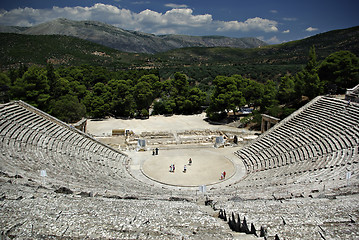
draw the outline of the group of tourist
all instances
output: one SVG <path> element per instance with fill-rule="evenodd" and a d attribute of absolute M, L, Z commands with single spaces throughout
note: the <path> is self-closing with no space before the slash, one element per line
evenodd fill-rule
<path fill-rule="evenodd" d="M 189 158 L 188 163 L 189 166 L 193 165 L 192 164 L 192 160 L 193 159 Z M 186 173 L 187 169 L 187 167 L 188 166 L 184 165 L 184 169 L 183 172 Z"/>
<path fill-rule="evenodd" d="M 169 172 L 174 173 L 175 171 L 175 165 L 173 162 L 169 167 Z M 223 171 L 221 174 L 220 180 L 224 180 L 226 177 L 226 171 Z M 185 164 L 183 168 L 183 173 L 186 173 L 187 171 L 187 165 Z M 191 166 L 192 164 L 192 160 L 190 157 L 188 161 L 188 166 Z"/>
<path fill-rule="evenodd" d="M 223 171 L 221 174 L 220 180 L 224 180 L 226 176 L 226 171 Z"/>
<path fill-rule="evenodd" d="M 155 148 L 154 150 L 153 148 L 152 155 L 158 155 L 159 148 L 158 150 L 158 148 Z"/>
<path fill-rule="evenodd" d="M 169 172 L 174 173 L 175 171 L 175 164 L 171 164 L 169 167 L 170 171 L 169 169 Z M 190 166 L 192 165 L 192 161 L 191 157 L 188 161 L 188 165 Z M 186 173 L 187 171 L 187 165 L 184 165 L 184 167 L 183 172 Z"/>

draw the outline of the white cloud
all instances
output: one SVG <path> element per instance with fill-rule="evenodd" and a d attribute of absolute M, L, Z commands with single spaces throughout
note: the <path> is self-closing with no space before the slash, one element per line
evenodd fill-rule
<path fill-rule="evenodd" d="M 289 29 L 282 32 L 283 33 L 290 33 L 290 30 Z"/>
<path fill-rule="evenodd" d="M 273 44 L 277 44 L 281 42 L 276 36 L 273 37 L 265 41 L 268 43 Z"/>
<path fill-rule="evenodd" d="M 258 39 L 265 42 L 269 44 L 278 44 L 283 42 L 284 41 L 280 41 L 277 37 L 278 36 L 274 36 L 268 39 L 264 39 L 266 38 L 263 36 L 259 36 L 255 37 L 258 38 Z"/>
<path fill-rule="evenodd" d="M 278 11 L 276 10 L 270 10 L 270 12 L 274 14 L 278 13 Z"/>
<path fill-rule="evenodd" d="M 188 6 L 184 4 L 177 4 L 169 3 L 164 5 L 167 7 L 172 8 L 188 8 Z"/>
<path fill-rule="evenodd" d="M 311 32 L 320 30 L 318 28 L 308 27 L 305 31 Z"/>
<path fill-rule="evenodd" d="M 288 21 L 297 21 L 297 18 L 292 18 L 284 17 L 283 20 Z"/>
<path fill-rule="evenodd" d="M 257 17 L 248 19 L 244 22 L 232 21 L 226 22 L 222 21 L 218 21 L 218 25 L 217 31 L 248 31 L 255 30 L 267 32 L 277 32 L 278 30 L 277 25 L 279 24 L 275 21 Z"/>
<path fill-rule="evenodd" d="M 131 4 L 138 5 L 146 4 L 150 4 L 150 1 L 134 1 L 136 2 L 131 2 Z"/>
<path fill-rule="evenodd" d="M 225 21 L 213 20 L 212 15 L 210 14 L 195 15 L 192 9 L 186 8 L 177 8 L 181 6 L 185 7 L 186 5 L 166 5 L 176 7 L 163 13 L 158 12 L 148 9 L 138 13 L 134 12 L 130 10 L 107 4 L 98 3 L 90 7 L 55 7 L 48 9 L 21 8 L 0 12 L 0 24 L 4 25 L 23 26 L 32 26 L 59 18 L 67 18 L 73 20 L 91 20 L 104 22 L 121 28 L 140 31 L 157 34 L 191 34 L 200 35 L 213 34 L 213 32 L 234 32 L 238 31 L 242 32 L 255 31 L 266 32 L 278 32 L 277 26 L 279 24 L 275 21 L 258 17 L 248 19 L 242 22 L 238 21 Z"/>

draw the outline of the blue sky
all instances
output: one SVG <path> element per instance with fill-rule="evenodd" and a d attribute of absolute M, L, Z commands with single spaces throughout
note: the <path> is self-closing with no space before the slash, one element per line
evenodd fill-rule
<path fill-rule="evenodd" d="M 327 31 L 351 27 L 359 25 L 359 0 L 353 0 L 249 0 L 245 1 L 239 0 L 109 0 L 102 1 L 87 0 L 13 0 L 0 2 L 0 25 L 31 26 L 61 17 L 76 20 L 92 20 L 104 22 L 122 28 L 156 34 L 216 35 L 235 37 L 256 37 L 271 44 L 300 39 Z"/>

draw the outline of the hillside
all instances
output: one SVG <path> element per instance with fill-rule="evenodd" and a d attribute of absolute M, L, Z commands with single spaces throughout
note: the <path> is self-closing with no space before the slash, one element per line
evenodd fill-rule
<path fill-rule="evenodd" d="M 359 26 L 352 28 L 337 30 L 319 34 L 308 38 L 281 44 L 266 46 L 254 49 L 219 48 L 192 48 L 176 49 L 163 53 L 159 53 L 155 55 L 162 65 L 173 66 L 193 64 L 199 65 L 204 64 L 214 64 L 218 63 L 225 64 L 302 64 L 307 61 L 308 52 L 310 47 L 314 45 L 319 60 L 323 59 L 332 53 L 341 50 L 348 50 L 359 56 Z"/>
<path fill-rule="evenodd" d="M 49 61 L 55 65 L 77 65 L 86 64 L 117 68 L 128 67 L 128 65 L 137 62 L 137 61 L 144 62 L 145 56 L 131 53 L 126 53 L 101 45 L 73 37 L 53 35 L 40 36 L 9 33 L 0 33 L 0 68 L 6 68 L 12 65 L 20 63 L 44 65 Z"/>
<path fill-rule="evenodd" d="M 341 50 L 348 50 L 359 56 L 359 27 L 332 31 L 320 34 L 301 40 L 275 45 L 247 49 L 215 47 L 206 48 L 202 47 L 183 48 L 155 54 L 143 54 L 127 53 L 74 37 L 53 35 L 33 35 L 0 33 L 0 67 L 5 68 L 20 63 L 45 65 L 47 61 L 58 65 L 79 65 L 83 64 L 98 65 L 113 69 L 159 68 L 161 78 L 166 79 L 176 72 L 181 72 L 186 74 L 192 82 L 201 83 L 203 89 L 207 89 L 215 76 L 220 75 L 228 76 L 238 74 L 261 81 L 269 79 L 275 80 L 288 73 L 294 73 L 300 70 L 307 61 L 309 48 L 314 45 L 319 60 L 323 59 L 332 53 Z M 167 35 L 166 39 L 172 39 L 172 35 Z"/>
<path fill-rule="evenodd" d="M 177 35 L 161 35 L 159 36 L 141 32 L 125 30 L 108 24 L 94 21 L 75 21 L 61 18 L 55 20 L 24 29 L 20 32 L 18 28 L 8 28 L 9 31 L 32 35 L 62 35 L 71 36 L 90 41 L 125 52 L 150 53 L 164 52 L 173 49 L 188 47 L 222 47 L 245 48 L 254 48 L 267 45 L 266 43 L 255 38 L 233 38 L 218 36 L 207 36 L 201 37 L 197 36 Z M 7 29 L 3 27 L 3 33 Z"/>

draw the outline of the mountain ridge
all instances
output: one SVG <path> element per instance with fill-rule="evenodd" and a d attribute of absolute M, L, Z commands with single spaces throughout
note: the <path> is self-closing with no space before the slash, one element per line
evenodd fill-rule
<path fill-rule="evenodd" d="M 304 64 L 307 60 L 307 58 L 310 47 L 314 46 L 315 47 L 318 60 L 322 60 L 330 54 L 337 51 L 346 50 L 350 51 L 359 57 L 359 26 L 334 30 L 319 34 L 306 38 L 289 42 L 273 45 L 268 45 L 260 48 L 250 49 L 216 48 L 189 48 L 175 49 L 165 52 L 156 54 L 156 56 L 161 57 L 162 60 L 165 59 L 172 64 L 175 61 L 182 64 L 190 64 L 191 62 L 202 63 L 207 62 L 220 61 L 223 63 L 231 63 L 238 62 L 239 58 L 243 64 L 289 64 L 287 63 Z"/>
<path fill-rule="evenodd" d="M 155 54 L 147 54 L 122 52 L 118 50 L 75 37 L 56 35 L 32 35 L 13 33 L 0 33 L 0 68 L 7 68 L 20 63 L 45 65 L 48 61 L 56 65 L 79 65 L 84 64 L 99 65 L 116 69 L 125 69 L 129 68 L 133 69 L 142 68 L 148 69 L 155 68 L 159 69 L 164 68 L 175 68 L 179 71 L 190 66 L 205 67 L 222 66 L 271 65 L 298 65 L 305 64 L 308 59 L 308 52 L 311 47 L 315 46 L 317 56 L 319 61 L 337 51 L 347 50 L 359 56 L 359 26 L 344 29 L 340 29 L 318 34 L 307 38 L 290 42 L 274 45 L 270 45 L 259 48 L 249 48 L 243 49 L 239 48 L 219 47 L 195 47 L 175 49 L 166 52 L 162 52 Z"/>
<path fill-rule="evenodd" d="M 74 21 L 63 18 L 59 18 L 52 21 L 47 22 L 28 28 L 9 27 L 1 26 L 0 32 L 10 32 L 31 35 L 62 35 L 75 37 L 97 43 L 109 47 L 125 52 L 146 53 L 155 54 L 153 53 L 164 52 L 174 49 L 188 47 L 221 47 L 244 48 L 255 48 L 267 45 L 266 43 L 256 38 L 233 38 L 222 36 L 201 36 L 179 35 L 157 35 L 141 32 L 122 29 L 105 23 L 94 21 Z"/>

